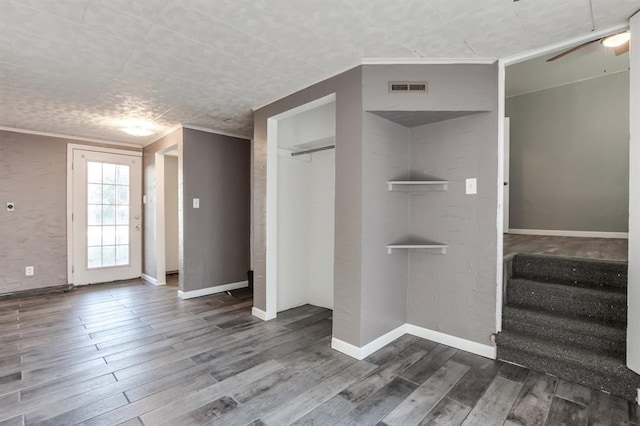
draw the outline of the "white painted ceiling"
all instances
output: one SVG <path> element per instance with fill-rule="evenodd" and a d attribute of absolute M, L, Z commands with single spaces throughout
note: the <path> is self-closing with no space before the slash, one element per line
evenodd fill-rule
<path fill-rule="evenodd" d="M 123 119 L 142 118 L 156 122 L 158 132 L 180 123 L 250 136 L 252 132 L 252 109 L 361 63 L 361 58 L 467 58 L 484 57 L 499 58 L 589 33 L 592 27 L 588 0 L 329 0 L 0 0 L 0 126 L 142 144 L 152 139 L 129 136 L 118 130 Z M 597 30 L 627 22 L 630 15 L 640 7 L 640 0 L 591 0 Z"/>
<path fill-rule="evenodd" d="M 596 41 L 564 57 L 551 62 L 545 61 L 560 52 L 552 53 L 506 67 L 505 89 L 507 97 L 538 91 L 574 82 L 581 81 L 613 74 L 629 70 L 629 54 L 615 56 L 613 49 L 603 46 L 600 42 Z"/>

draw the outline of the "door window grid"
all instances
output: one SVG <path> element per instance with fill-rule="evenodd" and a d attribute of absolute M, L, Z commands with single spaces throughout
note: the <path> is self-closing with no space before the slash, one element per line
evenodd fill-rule
<path fill-rule="evenodd" d="M 130 170 L 129 166 L 111 163 L 87 161 L 87 268 L 92 269 L 108 267 L 129 265 L 129 214 L 130 210 L 129 195 L 129 182 Z"/>

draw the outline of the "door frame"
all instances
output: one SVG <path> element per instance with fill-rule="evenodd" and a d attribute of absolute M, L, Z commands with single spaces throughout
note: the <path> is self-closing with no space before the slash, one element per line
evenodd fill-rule
<path fill-rule="evenodd" d="M 503 189 L 505 172 L 504 168 L 505 142 L 505 109 L 506 105 L 505 70 L 507 66 L 512 65 L 558 51 L 570 48 L 579 44 L 598 39 L 610 34 L 628 29 L 630 24 L 625 23 L 591 32 L 585 35 L 569 39 L 514 55 L 499 59 L 498 64 L 498 177 L 497 181 L 498 201 L 496 223 L 497 240 L 496 289 L 496 332 L 502 331 L 502 316 L 504 296 L 504 252 L 503 248 L 504 242 L 503 234 L 504 224 L 504 193 Z"/>
<path fill-rule="evenodd" d="M 73 229 L 73 209 L 74 205 L 73 192 L 73 165 L 74 151 L 78 150 L 112 154 L 118 154 L 138 157 L 142 158 L 142 151 L 111 148 L 92 145 L 75 144 L 69 143 L 67 147 L 67 235 L 67 280 L 68 284 L 74 284 L 74 280 Z"/>
<path fill-rule="evenodd" d="M 180 152 L 179 144 L 174 144 L 155 153 L 155 178 L 156 182 L 155 195 L 155 231 L 156 277 L 155 281 L 147 280 L 157 286 L 166 285 L 166 261 L 165 210 L 166 206 L 165 199 L 165 156 L 169 151 L 178 150 L 178 188 L 179 193 L 178 198 L 180 204 L 182 188 L 182 180 L 180 171 L 182 170 L 182 156 Z M 179 275 L 181 281 L 182 271 L 183 246 L 181 238 L 179 236 Z M 179 231 L 182 227 L 182 217 L 181 210 L 179 207 L 178 223 Z M 182 283 L 179 283 L 179 290 L 182 289 Z M 180 231 L 178 235 L 183 235 Z"/>
<path fill-rule="evenodd" d="M 328 95 L 267 118 L 267 155 L 266 198 L 266 285 L 265 293 L 266 299 L 266 312 L 262 312 L 254 306 L 252 310 L 253 315 L 265 320 L 277 318 L 277 297 L 278 233 L 278 156 L 279 152 L 278 121 L 336 101 L 336 93 Z"/>

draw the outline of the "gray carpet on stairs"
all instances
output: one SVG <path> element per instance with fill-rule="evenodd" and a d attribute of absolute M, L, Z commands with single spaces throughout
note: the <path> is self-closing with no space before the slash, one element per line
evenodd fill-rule
<path fill-rule="evenodd" d="M 496 338 L 498 358 L 613 394 L 634 401 L 640 384 L 640 376 L 628 369 L 625 362 L 627 303 L 626 297 L 627 263 L 620 262 L 521 254 L 514 256 L 506 293 L 506 305 L 503 311 L 503 330 Z"/>

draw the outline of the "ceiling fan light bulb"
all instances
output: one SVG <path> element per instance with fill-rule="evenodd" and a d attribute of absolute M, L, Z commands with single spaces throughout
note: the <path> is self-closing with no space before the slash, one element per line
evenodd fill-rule
<path fill-rule="evenodd" d="M 606 47 L 614 48 L 622 45 L 630 40 L 631 35 L 629 31 L 624 32 L 610 36 L 602 40 L 602 44 Z"/>

